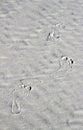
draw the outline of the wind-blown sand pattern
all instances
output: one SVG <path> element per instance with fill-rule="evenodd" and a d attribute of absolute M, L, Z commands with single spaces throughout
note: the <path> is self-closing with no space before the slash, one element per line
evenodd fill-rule
<path fill-rule="evenodd" d="M 0 130 L 83 130 L 83 69 L 83 21 L 83 0 L 21 0 L 4 0 L 0 2 Z M 64 59 L 63 57 L 65 57 L 73 59 L 74 63 Z"/>

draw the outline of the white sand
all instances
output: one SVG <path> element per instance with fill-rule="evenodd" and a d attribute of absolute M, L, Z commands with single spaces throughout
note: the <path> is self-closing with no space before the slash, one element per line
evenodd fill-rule
<path fill-rule="evenodd" d="M 83 130 L 83 77 L 83 15 L 83 0 L 4 0 L 0 2 L 0 130 Z M 60 59 L 62 55 L 67 56 L 71 58 L 76 62 L 73 64 L 71 70 L 68 63 L 63 63 Z M 55 36 L 51 35 L 51 36 L 47 41 L 47 35 L 55 29 Z M 24 78 L 23 83 L 26 87 L 20 86 L 23 84 L 19 81 Z M 15 88 L 15 94 L 12 93 Z M 56 29 L 55 25 L 59 25 Z M 29 88 L 31 85 L 31 91 Z"/>

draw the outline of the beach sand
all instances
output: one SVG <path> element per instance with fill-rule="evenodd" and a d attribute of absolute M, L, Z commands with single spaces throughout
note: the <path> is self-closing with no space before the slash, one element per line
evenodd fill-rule
<path fill-rule="evenodd" d="M 83 130 L 83 22 L 82 24 L 83 16 L 83 0 L 22 0 L 4 0 L 0 2 L 0 130 Z M 74 65 L 62 58 L 63 56 L 73 59 Z"/>

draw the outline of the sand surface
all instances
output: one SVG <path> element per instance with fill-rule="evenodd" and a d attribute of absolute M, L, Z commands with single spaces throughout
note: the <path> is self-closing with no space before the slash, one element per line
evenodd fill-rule
<path fill-rule="evenodd" d="M 0 130 L 83 130 L 83 0 L 1 0 L 0 3 Z M 73 59 L 74 63 L 73 65 L 68 61 L 63 60 L 62 56 L 66 56 Z"/>

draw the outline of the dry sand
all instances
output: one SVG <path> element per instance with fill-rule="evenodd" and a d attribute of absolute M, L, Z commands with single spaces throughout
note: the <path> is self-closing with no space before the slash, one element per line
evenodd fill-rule
<path fill-rule="evenodd" d="M 83 80 L 83 0 L 4 0 L 0 2 L 0 130 L 83 130 L 83 88 L 82 84 Z M 72 58 L 76 62 L 72 65 L 72 69 L 69 64 L 69 63 L 61 59 L 62 56 L 66 56 Z M 52 33 L 55 31 L 55 34 Z"/>

